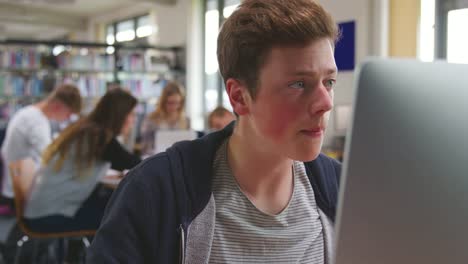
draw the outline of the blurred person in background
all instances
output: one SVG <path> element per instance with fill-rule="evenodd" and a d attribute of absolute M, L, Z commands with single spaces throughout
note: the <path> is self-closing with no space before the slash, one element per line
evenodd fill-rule
<path fill-rule="evenodd" d="M 208 119 L 209 130 L 212 131 L 216 131 L 222 129 L 230 123 L 236 119 L 234 114 L 223 106 L 218 106 L 209 114 Z"/>
<path fill-rule="evenodd" d="M 108 172 L 109 168 L 121 171 L 132 168 L 140 162 L 140 158 L 128 152 L 116 139 L 117 135 L 128 133 L 134 123 L 137 99 L 128 92 L 118 87 L 107 92 L 100 100 L 88 116 L 83 117 L 65 129 L 46 149 L 43 156 L 43 166 L 36 175 L 26 202 L 24 215 L 26 224 L 33 230 L 45 232 L 54 232 L 97 229 L 103 214 L 104 209 L 111 192 L 103 192 L 107 195 L 101 195 L 99 181 Z"/>
<path fill-rule="evenodd" d="M 68 120 L 72 114 L 79 114 L 82 106 L 82 99 L 79 91 L 76 86 L 69 84 L 64 84 L 53 90 L 49 96 L 35 104 L 23 108 L 14 114 L 8 124 L 5 138 L 1 150 L 4 165 L 1 194 L 0 197 L 0 204 L 7 204 L 13 208 L 14 206 L 13 197 L 14 195 L 11 181 L 7 167 L 11 162 L 28 158 L 35 160 L 39 165 L 42 153 L 52 140 L 50 121 L 62 122 Z"/>
<path fill-rule="evenodd" d="M 190 122 L 184 111 L 185 105 L 185 94 L 182 87 L 179 83 L 170 80 L 163 89 L 162 93 L 158 100 L 155 110 L 146 117 L 143 123 L 141 132 L 142 138 L 141 146 L 143 155 L 147 155 L 151 154 L 155 147 L 154 143 L 155 133 L 159 130 L 187 130 L 190 126 Z"/>

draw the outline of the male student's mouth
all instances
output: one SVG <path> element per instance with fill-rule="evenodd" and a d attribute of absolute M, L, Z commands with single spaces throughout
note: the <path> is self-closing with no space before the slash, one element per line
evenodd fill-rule
<path fill-rule="evenodd" d="M 324 133 L 324 129 L 321 127 L 315 127 L 317 128 L 306 129 L 299 131 L 303 134 L 307 136 L 316 138 L 318 137 L 322 137 Z"/>

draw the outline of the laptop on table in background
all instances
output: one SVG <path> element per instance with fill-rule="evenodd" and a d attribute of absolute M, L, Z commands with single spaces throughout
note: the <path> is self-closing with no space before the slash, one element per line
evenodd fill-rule
<path fill-rule="evenodd" d="M 459 65 L 442 62 L 426 63 L 410 60 L 375 59 L 363 63 L 357 73 L 353 121 L 347 139 L 341 182 L 336 229 L 336 244 L 335 264 L 468 264 L 468 65 Z"/>
<path fill-rule="evenodd" d="M 198 135 L 197 131 L 191 130 L 158 130 L 155 134 L 155 140 L 154 145 L 155 147 L 154 154 L 166 151 L 166 149 L 170 147 L 175 143 L 181 141 L 188 140 L 192 140 L 197 139 Z"/>

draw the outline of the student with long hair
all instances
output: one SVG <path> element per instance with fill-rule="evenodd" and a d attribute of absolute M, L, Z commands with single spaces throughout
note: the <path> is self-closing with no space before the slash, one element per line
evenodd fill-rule
<path fill-rule="evenodd" d="M 99 225 L 108 197 L 100 197 L 97 187 L 100 179 L 110 168 L 121 171 L 132 168 L 140 162 L 140 158 L 126 151 L 116 138 L 120 134 L 125 134 L 131 127 L 134 122 L 135 115 L 134 110 L 138 100 L 129 93 L 119 88 L 115 88 L 109 91 L 103 96 L 89 115 L 82 118 L 68 127 L 48 146 L 43 155 L 43 166 L 39 171 L 32 185 L 25 209 L 24 215 L 28 226 L 34 230 L 47 231 L 67 231 L 89 229 L 96 229 Z"/>
<path fill-rule="evenodd" d="M 144 121 L 142 127 L 142 143 L 143 153 L 150 154 L 154 147 L 154 134 L 159 130 L 181 130 L 189 129 L 190 124 L 184 110 L 185 102 L 185 94 L 181 85 L 174 81 L 170 81 L 166 85 L 163 90 L 161 95 L 158 100 L 155 111 L 149 114 L 147 118 Z"/>

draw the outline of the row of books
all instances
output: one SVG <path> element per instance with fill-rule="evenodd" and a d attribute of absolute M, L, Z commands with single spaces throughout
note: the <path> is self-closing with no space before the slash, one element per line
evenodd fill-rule
<path fill-rule="evenodd" d="M 170 70 L 170 66 L 171 62 L 169 58 L 163 55 L 159 56 L 151 55 L 146 55 L 143 53 L 128 53 L 119 55 L 120 70 L 130 72 L 166 72 Z"/>
<path fill-rule="evenodd" d="M 105 94 L 107 87 L 108 83 L 111 82 L 111 79 L 94 77 L 95 76 L 80 76 L 77 78 L 73 78 L 67 77 L 59 81 L 62 83 L 70 83 L 75 85 L 79 88 L 80 92 L 83 97 L 99 97 Z"/>
<path fill-rule="evenodd" d="M 3 102 L 0 103 L 0 124 L 6 123 L 13 114 L 14 113 L 20 109 L 37 101 L 39 99 L 31 99 L 29 100 L 25 100 L 13 102 L 9 101 Z"/>
<path fill-rule="evenodd" d="M 101 54 L 74 55 L 65 53 L 56 57 L 58 69 L 63 69 L 83 70 L 106 71 L 110 71 L 114 70 L 114 66 L 115 64 L 113 55 Z"/>
<path fill-rule="evenodd" d="M 65 70 L 69 69 L 78 70 L 112 71 L 115 67 L 114 57 L 111 55 L 94 53 L 90 53 L 85 55 L 77 54 L 73 54 L 66 52 L 54 57 L 49 54 L 39 52 L 34 49 L 9 49 L 5 50 L 0 50 L 0 68 L 7 69 L 29 69 L 52 68 L 56 68 Z"/>
<path fill-rule="evenodd" d="M 115 61 L 114 56 L 109 54 L 88 52 L 87 54 L 75 54 L 68 52 L 63 52 L 59 55 L 54 57 L 48 54 L 39 52 L 32 48 L 28 49 L 12 49 L 0 50 L 0 68 L 7 69 L 28 69 L 55 68 L 65 70 L 105 71 L 113 71 L 115 68 Z M 134 72 L 165 72 L 170 71 L 171 59 L 164 55 L 158 56 L 152 55 L 147 57 L 144 52 L 141 53 L 126 53 L 119 55 L 119 65 L 118 69 L 121 71 Z"/>
<path fill-rule="evenodd" d="M 33 76 L 28 78 L 18 75 L 0 75 L 0 96 L 7 97 L 43 96 L 45 93 L 45 81 L 37 76 Z M 107 87 L 107 83 L 112 80 L 90 76 L 80 76 L 77 78 L 73 78 L 67 77 L 54 79 L 52 84 L 48 84 L 50 87 L 46 90 L 49 90 L 59 83 L 74 83 L 80 90 L 83 97 L 95 97 L 102 96 L 106 91 Z"/>
<path fill-rule="evenodd" d="M 166 82 L 162 80 L 138 79 L 126 79 L 121 81 L 120 86 L 124 88 L 129 89 L 134 96 L 142 100 L 159 97 L 164 86 Z M 62 80 L 65 83 L 72 83 L 79 87 L 82 96 L 87 97 L 97 97 L 101 96 L 105 93 L 107 89 L 109 84 L 112 83 L 112 79 L 101 78 L 86 76 L 81 76 L 77 79 L 66 78 Z"/>
<path fill-rule="evenodd" d="M 42 96 L 44 89 L 44 84 L 43 80 L 34 75 L 30 78 L 24 78 L 23 76 L 11 75 L 0 75 L 0 96 L 11 96 L 15 97 L 26 96 Z"/>
<path fill-rule="evenodd" d="M 130 90 L 134 96 L 139 97 L 137 98 L 143 99 L 154 98 L 159 97 L 166 82 L 163 80 L 140 79 L 139 79 L 126 79 L 121 81 L 121 86 Z"/>
<path fill-rule="evenodd" d="M 0 74 L 0 96 L 22 97 L 23 96 L 43 96 L 45 89 L 44 79 L 35 75 L 29 77 L 25 77 L 21 75 L 16 75 Z M 76 85 L 80 90 L 82 96 L 89 97 L 97 97 L 101 96 L 106 92 L 108 84 L 112 82 L 112 76 L 102 77 L 83 75 L 79 75 L 78 77 L 74 77 L 66 76 L 67 77 L 53 79 L 53 83 L 51 85 L 49 80 L 49 86 L 54 86 L 59 83 L 71 83 Z M 128 89 L 137 97 L 141 99 L 159 97 L 165 84 L 165 80 L 141 79 L 126 79 L 121 81 L 121 86 Z M 48 90 L 49 90 L 54 87 L 49 87 Z"/>
<path fill-rule="evenodd" d="M 39 68 L 41 65 L 41 58 L 42 54 L 33 49 L 17 49 L 13 50 L 0 50 L 0 68 L 11 68 L 32 69 Z"/>

